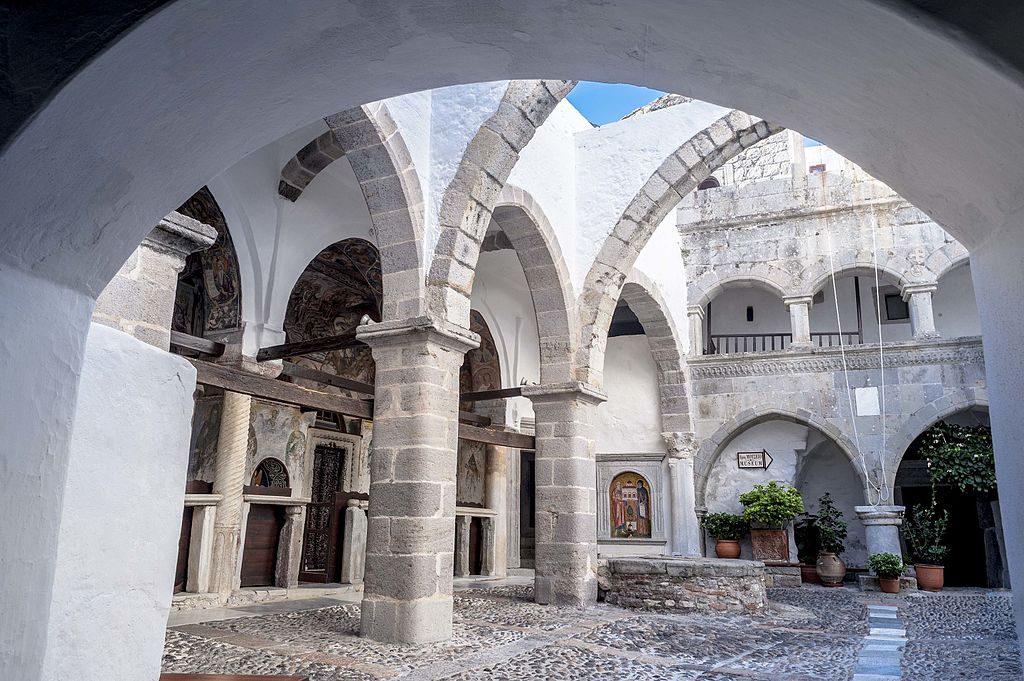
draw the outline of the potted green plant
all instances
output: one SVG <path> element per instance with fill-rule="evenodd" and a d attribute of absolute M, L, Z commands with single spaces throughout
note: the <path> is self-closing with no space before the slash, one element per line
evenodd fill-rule
<path fill-rule="evenodd" d="M 943 563 L 949 550 L 945 542 L 945 537 L 948 526 L 949 515 L 947 510 L 939 510 L 933 497 L 931 506 L 917 506 L 912 508 L 903 527 L 905 536 L 914 565 L 919 588 L 928 591 L 940 591 L 944 582 L 944 570 Z"/>
<path fill-rule="evenodd" d="M 817 516 L 805 512 L 794 524 L 794 537 L 797 548 L 797 553 L 801 571 L 801 579 L 802 583 L 821 584 L 817 571 L 816 562 L 821 549 L 820 539 L 816 524 Z"/>
<path fill-rule="evenodd" d="M 835 505 L 829 492 L 825 492 L 818 500 L 819 508 L 815 525 L 820 542 L 820 552 L 816 561 L 816 569 L 823 585 L 833 587 L 842 585 L 846 572 L 846 566 L 840 557 L 845 549 L 845 540 L 849 531 L 843 514 Z"/>
<path fill-rule="evenodd" d="M 886 593 L 897 594 L 900 590 L 900 578 L 906 567 L 901 556 L 888 552 L 870 554 L 868 561 L 869 568 L 878 577 L 881 590 Z"/>
<path fill-rule="evenodd" d="M 790 486 L 772 481 L 765 485 L 756 485 L 750 490 L 740 495 L 739 499 L 744 507 L 743 516 L 752 526 L 750 531 L 754 558 L 771 563 L 782 563 L 789 564 L 789 539 L 785 526 L 799 514 L 805 511 L 802 498 L 797 490 Z"/>
<path fill-rule="evenodd" d="M 715 551 L 717 558 L 734 559 L 740 556 L 740 546 L 739 541 L 749 533 L 749 523 L 743 516 L 727 513 L 712 513 L 705 516 L 701 522 L 702 526 L 710 535 L 716 539 Z"/>

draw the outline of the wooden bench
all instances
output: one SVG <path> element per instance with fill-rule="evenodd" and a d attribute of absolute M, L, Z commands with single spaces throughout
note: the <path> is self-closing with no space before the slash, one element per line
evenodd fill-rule
<path fill-rule="evenodd" d="M 243 675 L 199 674 L 172 673 L 162 673 L 158 681 L 308 681 L 308 677 L 304 676 L 284 675 L 286 676 L 270 675 Z"/>

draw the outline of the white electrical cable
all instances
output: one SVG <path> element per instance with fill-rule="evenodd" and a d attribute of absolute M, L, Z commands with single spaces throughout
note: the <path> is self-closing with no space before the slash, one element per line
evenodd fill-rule
<path fill-rule="evenodd" d="M 888 501 L 888 490 L 886 482 L 885 459 L 887 448 L 885 386 L 882 325 L 881 318 L 882 311 L 879 279 L 878 252 L 876 237 L 877 227 L 877 215 L 872 211 L 871 229 L 877 319 L 878 327 L 880 384 L 881 399 L 880 404 L 881 438 L 882 443 L 878 458 L 881 472 L 881 486 L 876 488 L 879 504 Z"/>

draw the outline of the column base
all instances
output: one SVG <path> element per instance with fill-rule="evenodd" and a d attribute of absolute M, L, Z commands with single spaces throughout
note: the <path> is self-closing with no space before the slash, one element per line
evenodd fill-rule
<path fill-rule="evenodd" d="M 360 636 L 380 642 L 407 644 L 421 644 L 447 640 L 452 636 L 453 597 L 449 595 L 412 600 L 399 600 L 370 596 L 363 599 L 361 606 L 361 617 Z"/>
<path fill-rule="evenodd" d="M 566 577 L 566 578 L 535 576 L 534 593 L 536 603 L 544 605 L 569 606 L 578 607 L 593 605 L 597 602 L 598 584 L 596 577 L 581 580 Z"/>

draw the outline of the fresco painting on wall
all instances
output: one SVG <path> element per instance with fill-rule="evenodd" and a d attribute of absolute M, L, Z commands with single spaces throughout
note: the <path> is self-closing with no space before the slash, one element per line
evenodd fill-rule
<path fill-rule="evenodd" d="M 622 472 L 612 480 L 609 492 L 609 505 L 611 533 L 612 538 L 651 538 L 652 522 L 652 503 L 651 486 L 643 476 L 633 472 Z"/>

